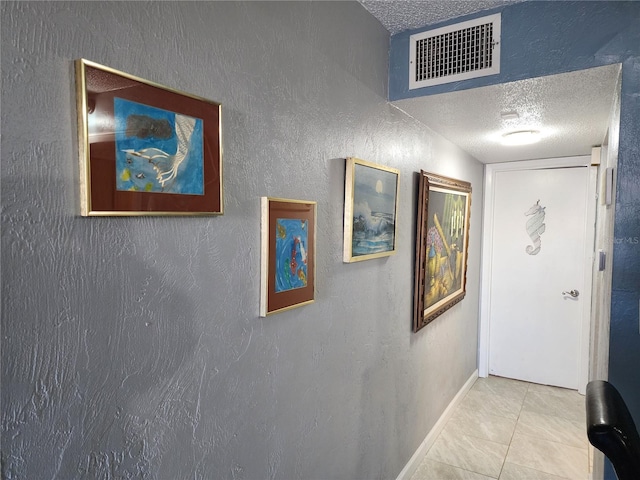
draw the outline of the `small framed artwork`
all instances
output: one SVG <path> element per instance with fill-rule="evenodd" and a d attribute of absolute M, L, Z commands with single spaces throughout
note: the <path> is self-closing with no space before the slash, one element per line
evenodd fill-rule
<path fill-rule="evenodd" d="M 298 307 L 314 302 L 315 288 L 316 202 L 262 197 L 261 202 L 261 290 L 260 317 Z"/>
<path fill-rule="evenodd" d="M 348 263 L 393 255 L 396 251 L 398 197 L 399 185 L 399 170 L 354 158 L 346 158 L 345 188 L 343 261 Z"/>
<path fill-rule="evenodd" d="M 81 215 L 86 216 L 182 215 L 215 215 L 223 213 L 222 147 L 221 134 L 221 104 L 165 87 L 87 60 L 81 59 L 75 61 L 81 189 Z"/>
<path fill-rule="evenodd" d="M 471 198 L 471 183 L 421 171 L 420 176 L 416 236 L 416 253 L 413 331 L 418 331 L 464 298 L 466 291 L 466 280 Z"/>

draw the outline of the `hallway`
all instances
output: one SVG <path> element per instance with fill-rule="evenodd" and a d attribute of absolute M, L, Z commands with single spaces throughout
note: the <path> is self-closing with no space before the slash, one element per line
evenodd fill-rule
<path fill-rule="evenodd" d="M 589 478 L 589 445 L 586 435 L 584 397 L 575 391 L 496 377 L 478 379 L 456 409 L 410 480 L 557 480 L 568 479 L 585 480 Z"/>

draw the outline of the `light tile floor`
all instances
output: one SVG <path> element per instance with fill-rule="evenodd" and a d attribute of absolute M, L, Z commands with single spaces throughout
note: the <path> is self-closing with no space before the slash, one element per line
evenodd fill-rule
<path fill-rule="evenodd" d="M 590 467 L 590 450 L 586 434 L 584 397 L 575 391 L 491 376 L 487 378 L 479 378 L 456 409 L 410 480 L 488 480 L 492 479 L 509 480 L 588 480 Z"/>

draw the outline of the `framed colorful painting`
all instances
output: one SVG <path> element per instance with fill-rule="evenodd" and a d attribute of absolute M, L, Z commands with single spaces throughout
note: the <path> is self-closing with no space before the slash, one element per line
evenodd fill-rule
<path fill-rule="evenodd" d="M 75 62 L 81 187 L 81 215 L 86 216 L 182 215 L 214 215 L 223 213 L 222 148 L 221 135 L 221 104 L 165 87 L 80 58 Z"/>
<path fill-rule="evenodd" d="M 466 278 L 471 198 L 471 183 L 421 171 L 420 175 L 416 238 L 416 253 L 413 331 L 418 331 L 464 298 L 466 291 Z"/>
<path fill-rule="evenodd" d="M 264 317 L 270 314 L 283 311 L 314 302 L 315 288 L 316 202 L 261 197 L 261 289 L 260 316 Z"/>
<path fill-rule="evenodd" d="M 399 180 L 399 170 L 354 158 L 346 158 L 345 188 L 344 233 L 343 261 L 348 263 L 392 255 L 396 252 L 397 220 Z"/>

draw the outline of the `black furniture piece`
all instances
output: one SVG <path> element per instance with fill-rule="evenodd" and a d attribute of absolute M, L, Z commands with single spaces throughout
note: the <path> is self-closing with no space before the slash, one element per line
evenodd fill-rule
<path fill-rule="evenodd" d="M 587 430 L 588 439 L 593 446 L 604 453 L 611 462 L 619 480 L 640 480 L 640 437 L 630 413 L 621 395 L 613 385 L 605 381 L 598 380 L 589 382 L 586 391 L 586 408 Z"/>

